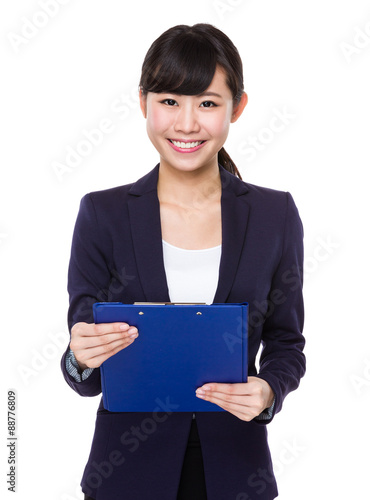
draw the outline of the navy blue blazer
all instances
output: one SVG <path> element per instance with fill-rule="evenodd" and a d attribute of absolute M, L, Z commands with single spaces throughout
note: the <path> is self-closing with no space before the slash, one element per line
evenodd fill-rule
<path fill-rule="evenodd" d="M 249 302 L 249 375 L 261 377 L 269 383 L 276 397 L 273 415 L 269 421 L 243 421 L 228 412 L 200 412 L 196 414 L 203 456 L 208 500 L 272 499 L 278 496 L 267 439 L 266 425 L 281 408 L 286 395 L 297 388 L 305 370 L 303 326 L 302 274 L 303 262 L 303 229 L 297 209 L 290 194 L 246 183 L 219 166 L 222 189 L 221 203 L 222 223 L 222 251 L 219 272 L 219 279 L 214 302 Z M 70 303 L 68 315 L 69 329 L 76 322 L 93 322 L 92 304 L 97 301 L 120 301 L 128 304 L 137 301 L 170 301 L 163 259 L 159 201 L 157 194 L 159 164 L 135 183 L 88 194 L 82 199 L 73 237 L 68 280 Z M 81 483 L 83 491 L 97 500 L 175 500 L 193 414 L 173 412 L 175 402 L 170 400 L 153 402 L 153 413 L 110 412 L 104 409 L 102 398 L 97 412 L 96 425 L 91 450 Z M 81 396 L 95 396 L 101 393 L 100 369 L 95 369 L 85 381 L 77 382 L 66 371 L 64 353 L 61 364 L 64 376 L 68 384 Z M 256 357 L 261 341 L 263 346 L 258 373 L 256 367 Z M 240 341 L 237 332 L 231 343 Z"/>

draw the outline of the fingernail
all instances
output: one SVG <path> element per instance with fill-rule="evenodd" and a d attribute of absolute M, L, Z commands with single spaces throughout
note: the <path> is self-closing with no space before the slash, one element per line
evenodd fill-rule
<path fill-rule="evenodd" d="M 197 389 L 196 392 L 197 395 L 204 395 L 205 393 L 206 392 L 202 389 Z"/>
<path fill-rule="evenodd" d="M 137 329 L 134 327 L 133 327 L 129 329 L 128 332 L 129 333 L 137 333 Z"/>
<path fill-rule="evenodd" d="M 137 337 L 139 335 L 136 333 L 132 334 L 128 337 L 132 339 L 133 339 Z"/>
<path fill-rule="evenodd" d="M 121 324 L 123 325 L 120 325 L 120 329 L 123 330 L 127 330 L 129 325 L 125 324 Z"/>

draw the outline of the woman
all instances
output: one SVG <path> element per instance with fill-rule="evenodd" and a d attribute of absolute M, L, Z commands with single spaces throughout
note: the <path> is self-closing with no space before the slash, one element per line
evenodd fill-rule
<path fill-rule="evenodd" d="M 249 302 L 249 353 L 248 382 L 236 384 L 207 384 L 197 390 L 197 396 L 217 405 L 227 411 L 188 413 L 175 412 L 168 402 L 148 413 L 116 413 L 105 410 L 101 399 L 90 456 L 81 483 L 86 499 L 234 500 L 273 499 L 278 495 L 267 442 L 266 425 L 281 408 L 285 396 L 297 387 L 305 371 L 302 291 L 303 232 L 300 219 L 291 194 L 259 187 L 243 182 L 237 169 L 223 147 L 231 124 L 238 119 L 247 104 L 247 96 L 243 88 L 242 64 L 237 50 L 227 36 L 209 24 L 191 26 L 176 26 L 163 33 L 151 46 L 144 60 L 140 84 L 140 106 L 146 120 L 148 136 L 160 155 L 160 164 L 135 183 L 89 194 L 82 199 L 73 238 L 68 285 L 70 295 L 69 322 L 71 341 L 61 363 L 66 382 L 82 396 L 95 396 L 101 393 L 100 366 L 110 356 L 140 340 L 138 329 L 124 323 L 94 325 L 91 305 L 98 301 L 119 301 L 130 304 L 136 301 L 215 302 Z M 254 363 L 261 342 L 263 346 L 258 374 Z"/>

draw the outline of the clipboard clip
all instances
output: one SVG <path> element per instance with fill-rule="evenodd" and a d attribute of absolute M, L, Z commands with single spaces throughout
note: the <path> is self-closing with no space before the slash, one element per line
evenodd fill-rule
<path fill-rule="evenodd" d="M 206 303 L 202 302 L 134 302 L 134 305 L 207 305 Z"/>

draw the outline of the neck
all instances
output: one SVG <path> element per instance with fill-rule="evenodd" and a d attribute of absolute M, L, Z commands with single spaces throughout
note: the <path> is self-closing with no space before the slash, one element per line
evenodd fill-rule
<path fill-rule="evenodd" d="M 221 199 L 221 182 L 218 164 L 216 162 L 211 166 L 197 169 L 192 171 L 183 171 L 173 168 L 165 162 L 160 162 L 157 190 L 158 196 L 160 202 L 175 204 L 184 207 L 204 206 L 204 204 L 214 202 Z"/>

